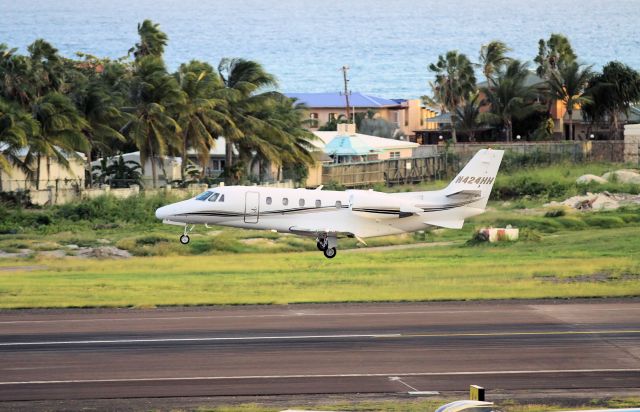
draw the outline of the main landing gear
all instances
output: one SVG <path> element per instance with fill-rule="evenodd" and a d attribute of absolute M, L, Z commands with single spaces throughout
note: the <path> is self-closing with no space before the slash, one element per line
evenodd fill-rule
<path fill-rule="evenodd" d="M 319 251 L 322 251 L 325 257 L 331 259 L 335 257 L 337 253 L 337 238 L 332 236 L 325 236 L 317 239 L 317 247 Z"/>
<path fill-rule="evenodd" d="M 183 235 L 181 235 L 179 239 L 181 244 L 186 245 L 190 242 L 190 238 L 188 234 L 193 230 L 194 226 L 193 224 L 190 228 L 185 224 L 184 228 L 184 232 Z"/>

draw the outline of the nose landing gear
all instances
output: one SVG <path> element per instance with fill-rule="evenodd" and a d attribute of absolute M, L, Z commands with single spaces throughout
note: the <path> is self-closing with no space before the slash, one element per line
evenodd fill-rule
<path fill-rule="evenodd" d="M 184 229 L 184 231 L 183 235 L 181 235 L 179 239 L 181 244 L 186 245 L 190 242 L 190 238 L 188 234 L 192 231 L 195 226 L 196 225 L 191 225 L 193 226 L 189 227 L 185 224 Z"/>

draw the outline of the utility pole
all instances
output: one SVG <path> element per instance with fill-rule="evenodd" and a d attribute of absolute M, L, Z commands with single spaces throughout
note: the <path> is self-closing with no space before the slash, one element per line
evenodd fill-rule
<path fill-rule="evenodd" d="M 352 123 L 351 114 L 351 108 L 349 100 L 349 95 L 350 93 L 348 89 L 348 82 L 347 73 L 349 69 L 350 68 L 346 65 L 342 67 L 344 83 L 344 91 L 346 102 L 346 109 L 347 123 L 351 124 Z"/>

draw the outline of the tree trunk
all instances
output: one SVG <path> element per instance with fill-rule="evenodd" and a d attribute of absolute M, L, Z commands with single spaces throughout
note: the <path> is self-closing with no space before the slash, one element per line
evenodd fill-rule
<path fill-rule="evenodd" d="M 91 150 L 92 149 L 89 149 L 86 154 L 87 160 L 87 164 L 89 175 L 89 187 L 92 187 L 93 179 L 91 161 L 92 163 Z"/>
<path fill-rule="evenodd" d="M 619 129 L 618 111 L 613 109 L 612 114 L 613 134 L 613 140 L 617 140 L 619 136 L 619 132 L 618 127 Z"/>
<path fill-rule="evenodd" d="M 507 142 L 511 142 L 512 140 L 512 123 L 511 119 L 509 119 L 505 122 L 506 126 L 506 140 Z"/>
<path fill-rule="evenodd" d="M 37 163 L 36 172 L 36 190 L 39 190 L 40 186 L 40 172 L 41 156 L 39 153 L 36 158 Z"/>
<path fill-rule="evenodd" d="M 573 129 L 572 114 L 572 110 L 567 110 L 567 113 L 569 117 L 568 119 L 569 133 L 569 140 L 571 141 L 575 140 L 574 137 Z"/>
<path fill-rule="evenodd" d="M 456 119 L 454 115 L 452 113 L 451 118 L 452 137 L 452 143 L 457 143 L 457 137 L 455 123 L 456 123 Z"/>
<path fill-rule="evenodd" d="M 156 162 L 155 155 L 152 153 L 150 157 L 151 166 L 152 170 L 152 186 L 154 189 L 157 188 L 157 177 Z"/>
<path fill-rule="evenodd" d="M 226 138 L 225 143 L 225 162 L 224 171 L 226 176 L 227 183 L 232 183 L 231 169 L 233 161 L 233 142 L 228 138 Z"/>
<path fill-rule="evenodd" d="M 187 160 L 187 130 L 186 127 L 183 136 L 182 158 L 181 167 L 181 178 L 184 183 L 186 177 L 185 175 Z"/>

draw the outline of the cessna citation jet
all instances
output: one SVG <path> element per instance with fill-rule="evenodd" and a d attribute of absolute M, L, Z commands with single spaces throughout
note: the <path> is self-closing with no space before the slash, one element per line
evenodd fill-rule
<path fill-rule="evenodd" d="M 250 229 L 263 229 L 315 238 L 319 249 L 328 258 L 336 257 L 338 238 L 345 237 L 356 238 L 364 244 L 363 238 L 406 233 L 438 227 L 461 229 L 466 218 L 483 213 L 485 208 L 503 156 L 503 150 L 484 149 L 479 151 L 444 190 L 398 193 L 384 193 L 368 190 L 323 191 L 321 186 L 315 190 L 274 188 L 250 186 L 230 186 L 211 189 L 191 199 L 168 205 L 157 209 L 156 215 L 163 223 L 184 226 L 184 232 L 180 239 L 181 244 L 189 243 L 189 234 L 195 224 L 218 225 Z"/>

